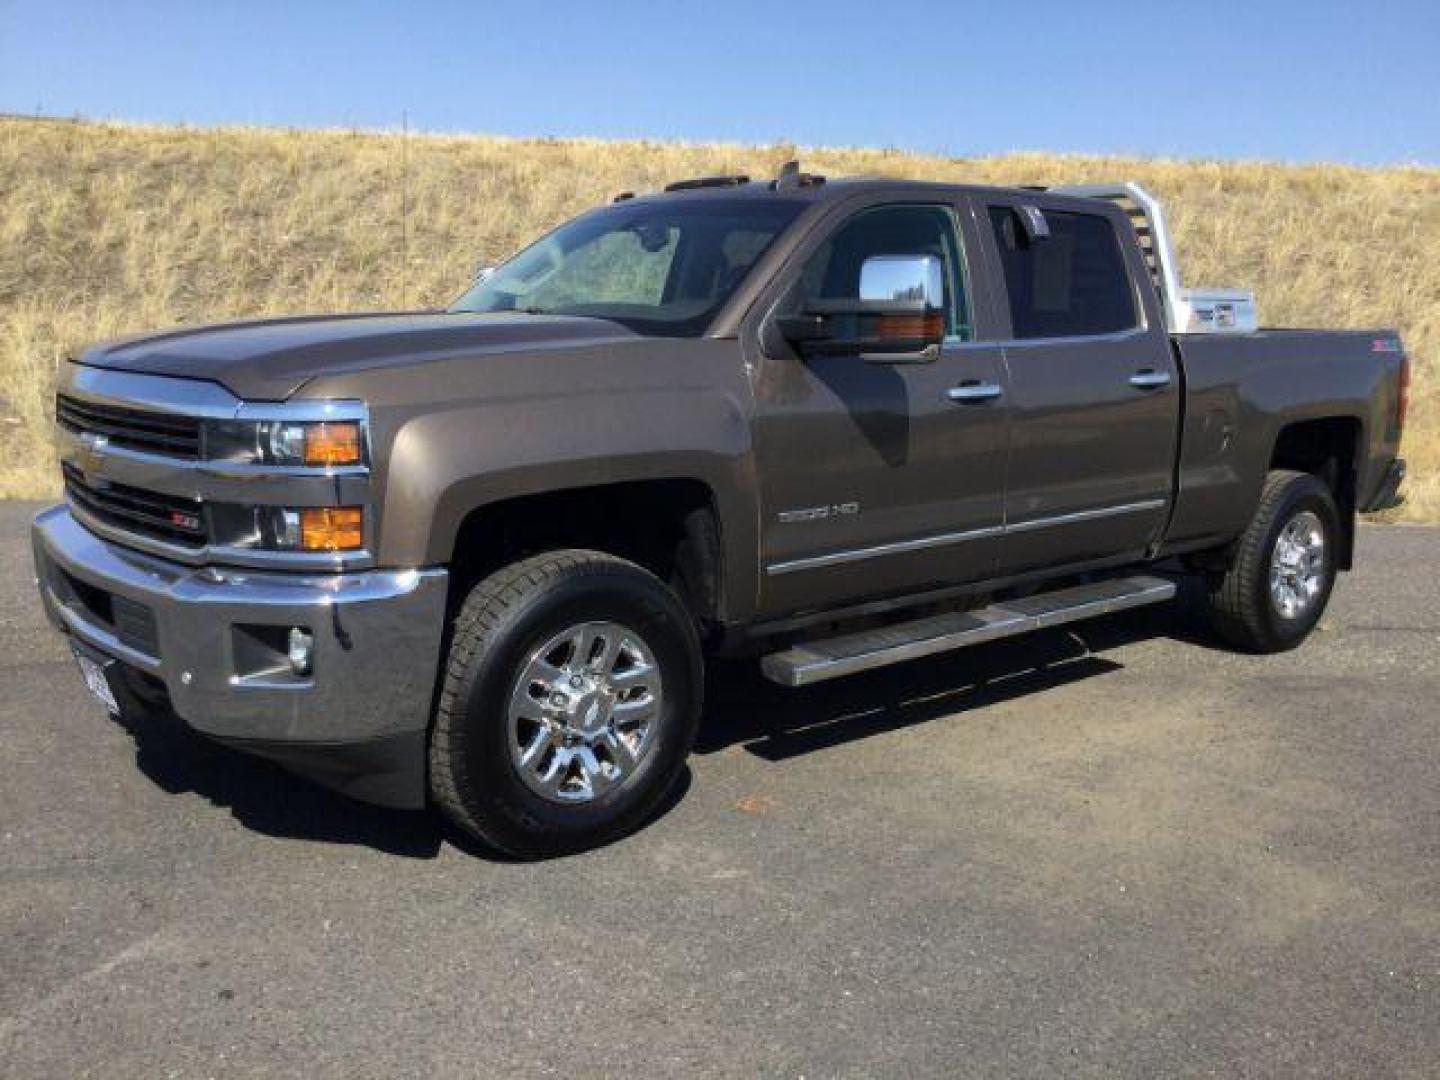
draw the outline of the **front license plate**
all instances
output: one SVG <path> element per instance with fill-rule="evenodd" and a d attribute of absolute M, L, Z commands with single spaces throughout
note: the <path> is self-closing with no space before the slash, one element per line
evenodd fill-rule
<path fill-rule="evenodd" d="M 96 699 L 112 714 L 118 715 L 120 710 L 107 678 L 104 665 L 77 648 L 74 652 L 81 673 L 88 688 Z"/>

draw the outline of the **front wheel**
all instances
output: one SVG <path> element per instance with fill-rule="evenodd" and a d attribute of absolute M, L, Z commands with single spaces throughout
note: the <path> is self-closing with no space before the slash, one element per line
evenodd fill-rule
<path fill-rule="evenodd" d="M 1212 624 L 1225 641 L 1246 651 L 1267 654 L 1297 647 L 1317 625 L 1329 600 L 1337 572 L 1336 552 L 1340 529 L 1340 517 L 1329 488 L 1314 475 L 1278 469 L 1268 473 L 1255 514 L 1239 540 L 1229 569 L 1211 579 L 1208 600 Z"/>
<path fill-rule="evenodd" d="M 505 853 L 524 858 L 548 857 L 594 847 L 623 835 L 642 823 L 679 778 L 699 724 L 703 680 L 699 646 L 692 619 L 671 589 L 641 567 L 602 553 L 576 550 L 543 554 L 512 565 L 477 583 L 457 616 L 431 743 L 431 789 L 437 803 L 461 828 Z"/>

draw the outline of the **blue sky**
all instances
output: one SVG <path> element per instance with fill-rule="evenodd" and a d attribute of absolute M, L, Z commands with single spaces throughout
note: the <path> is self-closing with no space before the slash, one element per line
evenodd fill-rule
<path fill-rule="evenodd" d="M 1440 0 L 1252 0 L 1248 3 L 1139 0 L 1127 5 L 1001 0 L 982 3 L 769 0 L 574 3 L 549 0 L 434 2 L 219 0 L 137 3 L 126 0 L 0 0 L 0 111 L 140 120 L 397 128 L 404 112 L 415 129 L 513 134 L 890 146 L 959 155 L 1030 149 L 1204 157 L 1440 163 Z"/>

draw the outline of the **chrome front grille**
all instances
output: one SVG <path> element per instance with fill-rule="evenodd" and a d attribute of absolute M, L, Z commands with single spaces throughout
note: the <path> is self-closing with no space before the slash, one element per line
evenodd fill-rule
<path fill-rule="evenodd" d="M 120 529 L 167 543 L 198 549 L 206 544 L 203 504 L 197 500 L 150 491 L 111 481 L 90 480 L 73 464 L 66 462 L 62 464 L 66 493 L 73 505 L 92 517 Z"/>
<path fill-rule="evenodd" d="M 99 403 L 60 393 L 56 402 L 57 422 L 75 434 L 101 437 L 113 445 L 188 460 L 199 459 L 201 451 L 201 422 L 198 418 Z"/>
<path fill-rule="evenodd" d="M 67 503 L 78 522 L 100 538 L 163 559 L 194 566 L 210 564 L 271 569 L 346 571 L 374 566 L 369 464 L 318 466 L 277 464 L 229 452 L 235 431 L 254 428 L 257 454 L 261 427 L 282 422 L 301 424 L 334 421 L 369 421 L 365 404 L 352 400 L 299 400 L 291 402 L 244 402 L 214 381 L 120 371 L 83 364 L 66 364 L 57 391 L 57 441 Z M 364 507 L 362 547 L 345 550 L 302 550 L 280 544 L 277 524 L 299 516 L 306 507 Z"/>

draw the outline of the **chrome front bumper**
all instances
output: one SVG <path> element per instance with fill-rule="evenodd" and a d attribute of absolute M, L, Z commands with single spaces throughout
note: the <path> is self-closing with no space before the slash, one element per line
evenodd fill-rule
<path fill-rule="evenodd" d="M 174 712 L 197 731 L 283 761 L 362 798 L 394 805 L 420 805 L 424 799 L 424 745 L 442 642 L 447 583 L 444 569 L 314 574 L 185 566 L 102 540 L 79 524 L 64 505 L 42 511 L 31 526 L 37 579 L 49 620 L 69 636 L 164 683 Z M 312 671 L 303 677 L 293 674 L 275 647 L 292 625 L 309 630 L 314 638 Z"/>

